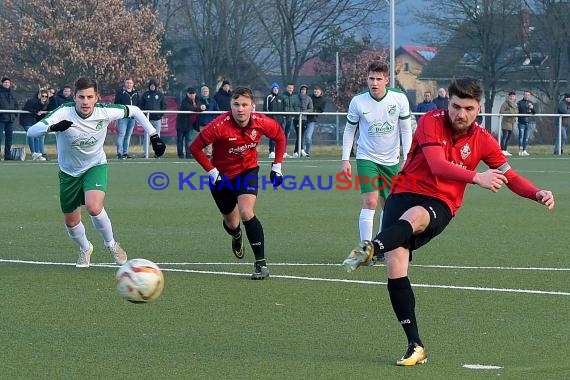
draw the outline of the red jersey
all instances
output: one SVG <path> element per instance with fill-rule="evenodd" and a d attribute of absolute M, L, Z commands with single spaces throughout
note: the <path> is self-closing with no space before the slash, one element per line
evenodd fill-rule
<path fill-rule="evenodd" d="M 528 181 L 511 169 L 496 140 L 489 132 L 475 122 L 471 126 L 467 131 L 458 133 L 453 131 L 447 110 L 433 110 L 420 119 L 406 162 L 393 186 L 392 193 L 410 192 L 433 197 L 441 200 L 447 204 L 454 216 L 461 206 L 467 184 L 473 182 L 477 167 L 482 160 L 490 169 L 501 169 L 509 181 L 508 185 L 511 190 L 522 196 L 536 200 L 536 193 L 538 189 Z M 440 147 L 442 151 L 430 149 L 427 159 L 424 147 Z M 435 170 L 440 175 L 433 175 Z"/>
<path fill-rule="evenodd" d="M 200 165 L 207 171 L 216 168 L 231 180 L 244 171 L 258 166 L 258 158 L 257 147 L 263 135 L 275 141 L 275 158 L 274 163 L 281 163 L 286 149 L 286 139 L 280 124 L 273 119 L 263 114 L 252 112 L 250 120 L 247 126 L 241 128 L 234 120 L 230 110 L 214 119 L 204 130 L 199 133 L 190 146 L 191 153 Z M 213 154 L 211 163 L 202 149 L 210 144 L 213 144 Z"/>

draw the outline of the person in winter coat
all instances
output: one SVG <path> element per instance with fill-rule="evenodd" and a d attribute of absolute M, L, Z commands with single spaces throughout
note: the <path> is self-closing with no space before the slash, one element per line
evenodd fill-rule
<path fill-rule="evenodd" d="M 48 90 L 42 89 L 37 95 L 32 97 L 27 100 L 22 109 L 30 113 L 22 113 L 20 116 L 20 124 L 25 131 L 42 119 L 48 112 L 49 97 Z M 43 154 L 44 152 L 44 144 L 45 136 L 37 137 L 27 137 L 27 142 L 30 149 L 32 160 L 46 161 L 46 159 Z"/>
<path fill-rule="evenodd" d="M 308 156 L 303 147 L 304 143 L 303 136 L 307 128 L 307 115 L 303 114 L 299 121 L 301 124 L 301 132 L 296 141 L 295 146 L 293 157 L 299 157 L 299 153 L 303 157 Z M 308 94 L 308 85 L 301 85 L 299 89 L 299 95 L 300 112 L 313 112 L 313 103 L 311 98 Z M 299 147 L 299 141 L 301 141 L 301 152 L 298 151 Z M 295 129 L 296 133 L 300 133 L 299 132 L 298 124 Z"/>
<path fill-rule="evenodd" d="M 17 113 L 0 113 L 0 147 L 1 147 L 3 134 L 5 138 L 4 145 L 4 160 L 11 160 L 11 150 L 13 134 L 13 124 L 17 117 Z M 0 109 L 5 110 L 14 110 L 18 109 L 18 104 L 11 88 L 12 87 L 12 83 L 11 79 L 7 77 L 3 77 L 1 81 L 0 92 Z M 0 149 L 1 154 L 1 148 Z"/>
<path fill-rule="evenodd" d="M 164 94 L 158 89 L 159 85 L 159 81 L 155 79 L 151 79 L 148 83 L 148 90 L 143 95 L 141 100 L 140 107 L 143 111 L 155 111 L 166 110 L 167 106 Z M 148 119 L 157 132 L 158 136 L 160 136 L 161 124 L 161 120 L 163 116 L 163 113 L 149 113 Z M 148 158 L 148 147 L 147 143 L 149 134 L 145 133 L 143 147 L 144 156 Z"/>
<path fill-rule="evenodd" d="M 224 80 L 221 86 L 214 96 L 214 99 L 218 105 L 220 111 L 227 111 L 231 109 L 231 105 L 230 107 L 232 96 L 231 85 L 228 80 Z"/>
<path fill-rule="evenodd" d="M 501 122 L 501 130 L 502 134 L 500 143 L 502 152 L 505 156 L 512 156 L 508 151 L 508 142 L 512 134 L 512 132 L 517 121 L 517 116 L 503 116 Z M 518 114 L 518 106 L 516 100 L 516 93 L 512 90 L 505 101 L 501 106 L 499 113 L 502 114 Z"/>
<path fill-rule="evenodd" d="M 117 138 L 116 142 L 117 150 L 117 159 L 130 159 L 134 158 L 129 154 L 130 139 L 135 126 L 135 120 L 132 118 L 124 118 L 117 121 Z M 139 106 L 140 102 L 140 96 L 138 90 L 134 88 L 134 81 L 132 77 L 128 77 L 123 81 L 123 86 L 116 91 L 114 103 L 117 104 Z"/>
<path fill-rule="evenodd" d="M 283 99 L 279 92 L 280 89 L 279 84 L 274 82 L 271 86 L 271 92 L 265 97 L 264 101 L 263 112 L 282 112 L 284 109 L 284 104 Z M 275 141 L 269 139 L 269 159 L 275 159 Z M 283 129 L 284 126 L 284 119 L 283 115 L 271 114 L 270 113 L 269 117 L 275 120 L 280 124 Z"/>
<path fill-rule="evenodd" d="M 194 131 L 199 131 L 197 124 L 198 116 L 197 114 L 190 114 L 185 113 L 177 115 L 177 121 L 176 125 L 177 135 L 177 152 L 178 158 L 182 159 L 184 158 L 188 159 L 192 158 L 189 148 L 189 146 L 192 140 L 191 136 Z M 196 97 L 196 90 L 190 86 L 186 91 L 186 94 L 184 98 L 181 102 L 179 110 L 182 111 L 200 112 L 200 107 Z"/>

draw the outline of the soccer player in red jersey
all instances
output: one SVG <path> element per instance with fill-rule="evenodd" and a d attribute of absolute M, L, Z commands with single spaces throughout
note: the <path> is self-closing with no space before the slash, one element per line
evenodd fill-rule
<path fill-rule="evenodd" d="M 254 112 L 254 96 L 249 88 L 241 87 L 232 92 L 231 110 L 217 117 L 197 136 L 190 146 L 191 153 L 200 165 L 208 172 L 212 196 L 223 217 L 223 227 L 232 237 L 232 251 L 238 259 L 244 258 L 244 246 L 240 224 L 241 219 L 255 257 L 254 270 L 251 279 L 258 280 L 269 277 L 264 250 L 264 234 L 262 226 L 254 212 L 258 189 L 259 172 L 257 146 L 264 135 L 275 142 L 276 155 L 270 171 L 270 180 L 274 187 L 280 186 L 282 179 L 281 164 L 286 148 L 286 139 L 280 124 L 267 116 Z M 211 161 L 201 149 L 213 143 L 213 153 Z"/>
<path fill-rule="evenodd" d="M 408 339 L 408 347 L 404 356 L 395 363 L 406 367 L 427 362 L 427 355 L 419 335 L 415 312 L 415 298 L 408 276 L 408 265 L 412 258 L 412 251 L 426 244 L 443 231 L 461 206 L 467 184 L 475 184 L 496 193 L 505 185 L 514 193 L 542 204 L 549 210 L 554 209 L 555 201 L 551 191 L 540 189 L 511 168 L 497 141 L 475 121 L 480 109 L 482 90 L 477 80 L 467 78 L 454 80 L 449 87 L 449 110 L 436 110 L 429 112 L 420 119 L 407 160 L 387 199 L 383 219 L 383 230 L 371 241 L 363 241 L 349 255 L 349 264 L 344 267 L 351 271 L 368 262 L 375 255 L 384 255 L 388 274 L 387 286 L 393 309 Z M 482 160 L 490 169 L 477 173 L 477 166 Z"/>

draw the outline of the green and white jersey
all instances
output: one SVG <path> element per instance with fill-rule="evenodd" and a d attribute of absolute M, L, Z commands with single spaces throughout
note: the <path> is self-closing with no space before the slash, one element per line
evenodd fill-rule
<path fill-rule="evenodd" d="M 369 91 L 357 95 L 351 100 L 347 116 L 347 125 L 359 126 L 359 134 L 356 158 L 369 160 L 379 164 L 392 165 L 399 163 L 400 149 L 400 125 L 409 125 L 409 123 L 398 123 L 403 120 L 408 121 L 411 117 L 410 107 L 407 97 L 399 90 L 388 87 L 384 97 L 380 99 L 373 98 Z"/>
<path fill-rule="evenodd" d="M 106 105 L 97 103 L 92 114 L 85 119 L 76 112 L 75 103 L 66 103 L 49 114 L 39 122 L 47 127 L 64 120 L 72 121 L 73 125 L 65 131 L 56 133 L 56 137 L 59 168 L 65 173 L 74 177 L 78 177 L 90 168 L 107 162 L 106 155 L 103 148 L 108 126 L 111 122 L 129 116 L 129 110 L 123 105 L 110 104 Z"/>

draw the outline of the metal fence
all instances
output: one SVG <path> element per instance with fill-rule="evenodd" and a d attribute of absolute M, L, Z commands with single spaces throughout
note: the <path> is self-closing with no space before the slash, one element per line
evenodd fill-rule
<path fill-rule="evenodd" d="M 530 130 L 530 142 L 534 144 L 553 145 L 553 151 L 561 154 L 560 146 L 554 147 L 555 141 L 564 141 L 565 131 L 563 124 L 563 118 L 570 118 L 570 114 L 512 114 L 480 113 L 484 124 L 500 142 L 502 132 L 500 126 L 503 117 L 522 116 L 529 118 Z M 296 133 L 290 133 L 288 144 L 297 144 L 299 152 L 301 143 L 298 138 L 299 132 L 306 122 L 302 120 L 302 116 L 313 115 L 318 116 L 313 136 L 313 145 L 333 145 L 340 146 L 342 142 L 342 134 L 345 126 L 346 112 L 329 112 L 317 113 L 295 112 L 260 112 L 269 115 L 280 115 L 286 117 L 293 117 L 300 121 L 296 125 Z M 219 111 L 208 111 L 198 112 L 166 110 L 162 111 L 144 111 L 147 116 L 151 113 L 175 114 L 219 114 L 224 113 Z M 175 130 L 176 117 L 165 118 L 163 120 L 163 130 Z M 14 121 L 14 134 L 25 134 L 23 128 L 19 128 L 19 122 Z M 516 126 L 513 131 L 513 137 L 509 143 L 516 144 L 518 137 L 518 131 Z M 27 111 L 15 110 L 0 110 L 0 113 L 28 113 Z M 423 114 L 412 111 L 413 119 L 412 126 L 415 131 L 415 118 Z M 166 119 L 175 125 L 165 125 Z M 46 144 L 54 143 L 52 139 L 47 139 Z M 175 137 L 175 133 L 168 135 Z"/>

